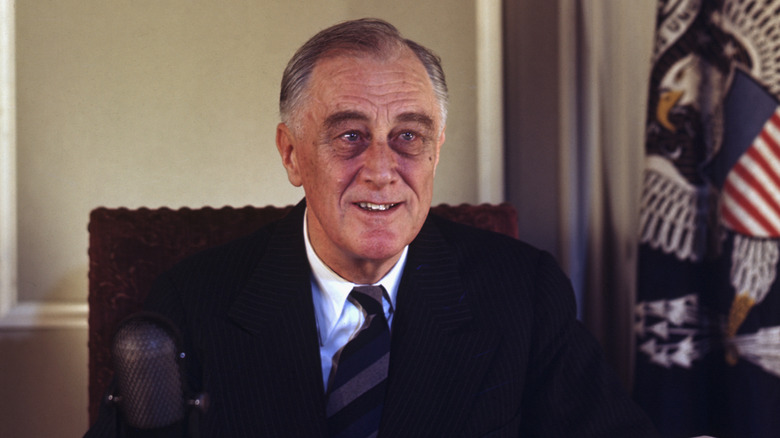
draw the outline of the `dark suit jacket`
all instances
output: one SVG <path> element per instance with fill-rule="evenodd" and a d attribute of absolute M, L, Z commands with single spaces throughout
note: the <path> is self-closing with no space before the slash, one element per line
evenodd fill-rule
<path fill-rule="evenodd" d="M 388 388 L 381 425 L 381 437 L 525 436 L 630 437 L 651 436 L 651 425 L 628 398 L 605 364 L 599 346 L 575 319 L 575 306 L 570 284 L 549 255 L 511 238 L 455 224 L 431 215 L 411 246 L 398 293 L 393 326 Z M 318 339 L 310 287 L 310 269 L 305 252 L 302 230 L 303 202 L 284 219 L 242 239 L 191 258 L 160 277 L 146 307 L 170 317 L 184 332 L 189 382 L 193 389 L 207 392 L 212 403 L 200 426 L 204 436 L 247 437 L 274 436 L 325 437 L 327 428 Z"/>

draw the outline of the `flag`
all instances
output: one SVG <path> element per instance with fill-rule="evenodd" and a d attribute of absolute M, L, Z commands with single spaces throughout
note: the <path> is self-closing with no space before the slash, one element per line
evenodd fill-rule
<path fill-rule="evenodd" d="M 780 281 L 776 278 L 780 256 L 780 0 L 659 0 L 651 71 L 645 148 L 646 158 L 640 210 L 638 286 L 634 323 L 637 349 L 633 394 L 664 436 L 780 437 Z"/>

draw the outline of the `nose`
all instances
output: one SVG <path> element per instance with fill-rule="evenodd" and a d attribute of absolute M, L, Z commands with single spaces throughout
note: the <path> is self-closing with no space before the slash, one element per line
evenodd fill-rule
<path fill-rule="evenodd" d="M 361 171 L 361 177 L 363 181 L 374 185 L 380 187 L 393 183 L 397 176 L 397 158 L 396 154 L 390 147 L 386 141 L 378 141 L 374 140 L 364 152 L 364 162 Z"/>

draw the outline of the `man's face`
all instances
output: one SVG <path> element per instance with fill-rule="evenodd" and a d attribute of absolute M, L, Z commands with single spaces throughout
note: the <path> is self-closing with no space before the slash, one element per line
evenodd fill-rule
<path fill-rule="evenodd" d="M 304 187 L 308 207 L 307 220 L 310 240 L 319 257 L 332 269 L 346 279 L 358 283 L 370 283 L 379 280 L 399 258 L 403 248 L 413 240 L 422 226 L 431 204 L 434 176 L 444 135 L 440 111 L 430 80 L 423 65 L 409 49 L 388 58 L 340 56 L 323 59 L 317 63 L 309 80 L 308 98 L 294 117 L 293 128 L 280 123 L 277 132 L 277 144 L 291 184 Z"/>

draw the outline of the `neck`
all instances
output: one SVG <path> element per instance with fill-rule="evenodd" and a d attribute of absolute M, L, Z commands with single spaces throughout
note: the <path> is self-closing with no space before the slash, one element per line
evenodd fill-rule
<path fill-rule="evenodd" d="M 350 263 L 340 265 L 327 260 L 322 260 L 326 265 L 340 276 L 346 280 L 356 284 L 374 284 L 378 282 L 390 272 L 400 258 L 401 253 L 392 258 L 380 261 L 368 260 L 354 260 Z"/>

